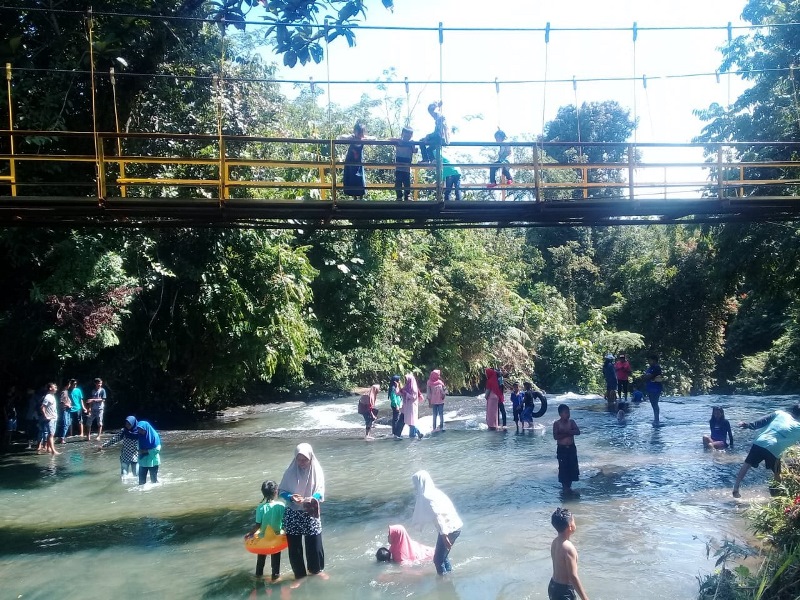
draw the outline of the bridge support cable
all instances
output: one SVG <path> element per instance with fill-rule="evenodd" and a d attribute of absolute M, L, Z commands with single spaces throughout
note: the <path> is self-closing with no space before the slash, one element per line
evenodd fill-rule
<path fill-rule="evenodd" d="M 16 173 L 15 151 L 14 126 L 14 117 L 12 99 L 12 74 L 11 63 L 6 63 L 6 72 L 8 115 L 9 156 L 7 160 L 9 165 L 9 176 L 0 176 L 0 181 L 8 181 L 10 185 L 11 197 L 17 196 Z"/>

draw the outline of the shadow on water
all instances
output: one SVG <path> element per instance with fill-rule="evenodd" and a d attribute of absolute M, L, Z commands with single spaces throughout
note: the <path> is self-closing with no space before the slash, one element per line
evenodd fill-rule
<path fill-rule="evenodd" d="M 13 490 L 31 490 L 47 488 L 68 477 L 71 471 L 70 467 L 55 462 L 52 458 L 45 456 L 37 457 L 42 459 L 42 463 L 32 463 L 20 455 L 6 456 L 0 465 L 0 489 Z"/>
<path fill-rule="evenodd" d="M 3 527 L 3 543 L 0 547 L 0 556 L 34 552 L 77 552 L 89 549 L 101 550 L 116 546 L 147 548 L 185 544 L 199 540 L 213 538 L 229 538 L 232 532 L 240 531 L 244 534 L 252 520 L 253 510 L 218 509 L 211 511 L 204 511 L 172 517 L 119 519 L 112 522 L 96 522 L 73 527 L 60 527 L 56 529 L 43 529 L 7 526 Z"/>

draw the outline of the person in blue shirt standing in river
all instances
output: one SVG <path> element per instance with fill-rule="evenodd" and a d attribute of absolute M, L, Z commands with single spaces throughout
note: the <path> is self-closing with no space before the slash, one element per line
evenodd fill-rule
<path fill-rule="evenodd" d="M 660 418 L 659 399 L 663 389 L 663 379 L 662 370 L 659 364 L 659 356 L 656 354 L 651 354 L 648 358 L 649 366 L 642 377 L 646 382 L 646 392 L 652 407 L 654 416 L 653 425 L 658 426 L 660 423 Z"/>
<path fill-rule="evenodd" d="M 763 460 L 765 467 L 773 471 L 775 480 L 779 481 L 781 468 L 780 457 L 785 450 L 800 441 L 800 404 L 794 404 L 789 412 L 778 410 L 763 418 L 751 423 L 741 422 L 738 427 L 756 430 L 755 429 L 765 428 L 755 439 L 747 456 L 737 475 L 732 494 L 736 498 L 740 497 L 739 487 L 745 475 L 751 467 L 757 468 Z"/>

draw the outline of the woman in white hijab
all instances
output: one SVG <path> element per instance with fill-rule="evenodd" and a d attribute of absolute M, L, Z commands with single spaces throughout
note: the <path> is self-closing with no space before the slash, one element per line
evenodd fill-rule
<path fill-rule="evenodd" d="M 324 570 L 324 553 L 321 535 L 322 531 L 320 505 L 324 500 L 325 483 L 323 470 L 314 455 L 312 447 L 305 442 L 296 446 L 294 458 L 286 470 L 279 486 L 279 494 L 287 503 L 284 519 L 284 529 L 287 535 L 289 560 L 296 579 L 301 579 L 307 575 L 306 562 L 310 573 L 317 574 Z M 303 537 L 305 537 L 305 562 L 303 554 Z"/>
<path fill-rule="evenodd" d="M 448 557 L 450 550 L 460 534 L 463 524 L 452 502 L 447 495 L 436 487 L 428 471 L 420 470 L 411 477 L 415 488 L 416 502 L 411 523 L 420 526 L 432 524 L 437 528 L 438 534 L 433 561 L 439 575 L 443 575 L 453 569 Z"/>

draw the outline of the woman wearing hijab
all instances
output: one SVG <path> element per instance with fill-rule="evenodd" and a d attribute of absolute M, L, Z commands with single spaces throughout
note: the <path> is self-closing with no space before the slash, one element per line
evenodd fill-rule
<path fill-rule="evenodd" d="M 432 409 L 433 419 L 433 431 L 437 431 L 437 415 L 439 418 L 441 432 L 445 430 L 443 417 L 444 413 L 444 405 L 446 394 L 444 383 L 441 379 L 441 371 L 435 368 L 431 373 L 427 382 L 427 393 L 428 401 Z"/>
<path fill-rule="evenodd" d="M 492 368 L 485 368 L 486 379 L 487 378 L 485 395 L 486 401 L 486 424 L 490 430 L 496 430 L 498 425 L 498 406 L 503 396 L 498 380 L 497 371 Z"/>
<path fill-rule="evenodd" d="M 416 423 L 418 419 L 418 404 L 421 394 L 416 380 L 413 374 L 406 374 L 406 383 L 401 392 L 403 402 L 402 409 L 405 424 L 409 426 L 409 438 L 417 437 L 422 440 L 423 434 L 416 428 Z"/>
<path fill-rule="evenodd" d="M 392 562 L 407 564 L 431 561 L 434 554 L 434 548 L 429 546 L 424 545 L 411 539 L 405 528 L 401 525 L 390 525 L 388 528 L 389 549 Z"/>
<path fill-rule="evenodd" d="M 376 408 L 377 396 L 381 387 L 377 384 L 372 385 L 367 394 L 362 395 L 359 401 L 358 412 L 363 416 L 365 423 L 365 440 L 373 439 L 371 435 L 371 430 L 374 422 L 377 418 L 378 412 Z"/>
<path fill-rule="evenodd" d="M 294 457 L 284 474 L 279 486 L 279 494 L 287 503 L 284 519 L 284 529 L 287 536 L 289 560 L 296 579 L 301 579 L 307 575 L 307 571 L 313 574 L 318 574 L 324 570 L 324 553 L 322 541 L 322 528 L 320 514 L 320 505 L 324 500 L 325 483 L 323 470 L 316 458 L 310 444 L 302 443 L 296 447 Z M 303 537 L 305 537 L 305 563 L 303 552 Z"/>
<path fill-rule="evenodd" d="M 139 441 L 139 485 L 145 485 L 148 471 L 150 472 L 150 479 L 151 483 L 158 483 L 158 469 L 161 462 L 160 459 L 161 441 L 159 435 L 153 427 L 146 421 L 136 421 L 136 429 Z"/>
<path fill-rule="evenodd" d="M 453 504 L 447 495 L 436 487 L 428 471 L 420 470 L 411 477 L 415 489 L 416 501 L 412 521 L 416 525 L 422 525 L 432 524 L 437 528 L 438 534 L 433 560 L 437 572 L 440 576 L 451 571 L 452 567 L 449 558 L 449 553 L 453 545 L 460 534 L 463 523 L 457 513 Z"/>
<path fill-rule="evenodd" d="M 137 419 L 133 416 L 128 416 L 125 421 L 124 426 L 120 431 L 98 447 L 98 450 L 104 449 L 121 442 L 123 443 L 120 455 L 120 466 L 121 478 L 125 478 L 129 472 L 133 476 L 137 476 L 138 472 L 138 455 L 139 437 L 137 427 Z"/>

